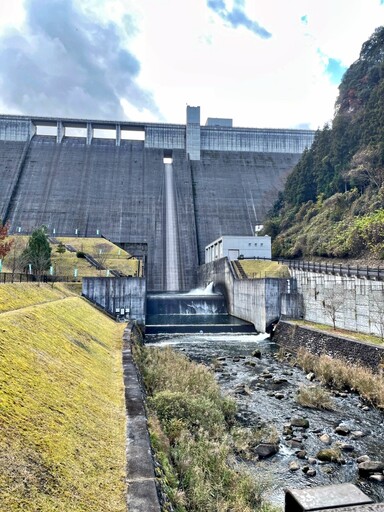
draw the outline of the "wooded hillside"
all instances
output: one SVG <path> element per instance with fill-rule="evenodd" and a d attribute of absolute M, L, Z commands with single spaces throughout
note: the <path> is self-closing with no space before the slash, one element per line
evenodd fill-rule
<path fill-rule="evenodd" d="M 304 257 L 313 256 L 347 258 L 373 257 L 383 259 L 384 253 L 384 27 L 379 27 L 362 47 L 359 59 L 350 66 L 340 83 L 333 124 L 317 131 L 312 147 L 306 151 L 287 180 L 285 188 L 272 209 L 265 224 L 265 233 L 273 237 L 273 256 Z"/>

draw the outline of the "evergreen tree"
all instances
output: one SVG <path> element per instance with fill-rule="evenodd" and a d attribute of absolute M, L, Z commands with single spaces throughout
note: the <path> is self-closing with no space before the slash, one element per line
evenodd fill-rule
<path fill-rule="evenodd" d="M 26 268 L 28 268 L 31 264 L 32 274 L 39 276 L 45 273 L 51 267 L 51 248 L 48 239 L 45 226 L 36 229 L 29 238 L 28 245 L 23 254 Z"/>

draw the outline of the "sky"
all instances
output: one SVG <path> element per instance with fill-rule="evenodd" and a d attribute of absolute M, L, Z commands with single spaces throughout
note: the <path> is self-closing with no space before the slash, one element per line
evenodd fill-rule
<path fill-rule="evenodd" d="M 332 120 L 339 85 L 344 72 L 359 56 L 361 47 L 377 27 L 384 24 L 384 0 L 0 0 L 0 113 L 13 114 L 185 124 L 186 105 L 201 106 L 201 125 L 210 117 L 233 118 L 233 126 L 267 128 L 304 128 L 317 129 Z"/>

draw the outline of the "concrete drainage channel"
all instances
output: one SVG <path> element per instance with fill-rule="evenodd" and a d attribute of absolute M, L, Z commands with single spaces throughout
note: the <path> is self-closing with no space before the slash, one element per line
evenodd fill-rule
<path fill-rule="evenodd" d="M 123 335 L 123 362 L 126 412 L 127 418 L 127 440 L 126 444 L 127 478 L 128 489 L 127 494 L 127 503 L 129 512 L 160 512 L 160 506 L 157 492 L 153 461 L 147 425 L 147 421 L 142 390 L 132 356 L 130 344 L 131 328 L 129 325 Z"/>

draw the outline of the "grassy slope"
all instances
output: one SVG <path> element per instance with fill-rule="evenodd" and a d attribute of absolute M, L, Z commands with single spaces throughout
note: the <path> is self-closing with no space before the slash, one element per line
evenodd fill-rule
<path fill-rule="evenodd" d="M 245 259 L 243 260 L 239 260 L 239 262 L 247 276 L 251 278 L 278 277 L 289 277 L 289 270 L 287 266 L 278 263 L 273 261 L 249 260 Z"/>
<path fill-rule="evenodd" d="M 69 293 L 63 300 L 58 300 L 58 294 L 64 295 L 64 291 L 41 286 L 36 288 L 35 302 L 40 304 L 32 305 L 32 291 L 28 291 L 28 307 L 0 314 L 0 494 L 1 510 L 12 511 L 118 512 L 125 510 L 125 420 L 121 358 L 121 342 L 122 328 L 88 305 L 84 300 Z M 15 294 L 14 303 L 20 307 L 21 286 L 16 285 L 1 285 L 0 296 Z"/>
<path fill-rule="evenodd" d="M 72 245 L 76 250 L 85 252 L 98 259 L 100 245 L 111 247 L 104 266 L 111 270 L 119 270 L 128 275 L 136 275 L 138 271 L 138 260 L 134 258 L 127 259 L 131 256 L 111 242 L 102 238 L 60 237 L 57 239 L 65 244 Z M 106 271 L 99 271 L 84 259 L 76 257 L 76 253 L 68 251 L 62 254 L 57 253 L 57 244 L 51 244 L 52 251 L 51 256 L 52 264 L 55 270 L 56 275 L 74 277 L 74 269 L 77 269 L 77 274 L 79 278 L 87 276 L 90 277 L 105 277 Z M 11 239 L 17 240 L 21 248 L 19 252 L 27 245 L 29 237 L 22 235 L 13 235 Z M 4 259 L 3 272 L 12 272 L 12 252 Z"/>

